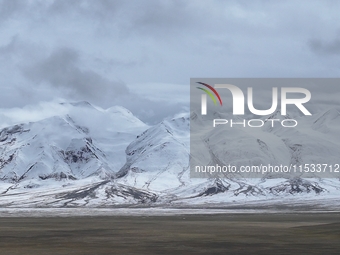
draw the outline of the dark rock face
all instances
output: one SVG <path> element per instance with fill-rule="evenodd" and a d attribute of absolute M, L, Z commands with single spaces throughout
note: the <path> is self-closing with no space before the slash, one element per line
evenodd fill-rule
<path fill-rule="evenodd" d="M 318 183 L 314 182 L 310 182 L 310 181 L 298 178 L 296 179 L 292 179 L 274 187 L 269 188 L 269 191 L 274 194 L 277 195 L 284 193 L 294 194 L 306 192 L 305 193 L 315 192 L 317 195 L 325 190 L 321 187 L 320 187 Z"/>

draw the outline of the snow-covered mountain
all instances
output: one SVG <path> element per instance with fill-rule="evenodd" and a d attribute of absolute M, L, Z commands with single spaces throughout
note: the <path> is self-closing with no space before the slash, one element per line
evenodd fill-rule
<path fill-rule="evenodd" d="M 58 180 L 63 179 L 76 180 L 96 175 L 109 179 L 121 166 L 124 162 L 124 149 L 138 133 L 148 127 L 135 117 L 127 110 L 121 107 L 114 107 L 105 111 L 95 108 L 88 103 L 81 103 L 64 105 L 68 112 L 62 116 L 54 116 L 34 122 L 24 123 L 5 128 L 0 131 L 1 154 L 1 169 L 0 176 L 1 180 L 16 183 L 24 180 L 33 179 L 45 180 L 51 178 Z"/>
<path fill-rule="evenodd" d="M 270 175 L 259 178 L 247 178 L 241 175 L 229 175 L 224 178 L 190 178 L 189 168 L 190 148 L 189 129 L 191 124 L 204 124 L 199 114 L 182 114 L 166 119 L 154 126 L 150 127 L 141 121 L 125 108 L 116 106 L 105 110 L 85 102 L 59 104 L 57 112 L 34 120 L 4 127 L 0 132 L 0 206 L 15 207 L 116 206 L 138 205 L 149 206 L 221 206 L 225 207 L 267 204 L 311 203 L 324 205 L 326 200 L 339 205 L 340 185 L 339 178 L 303 178 L 280 175 L 276 176 Z M 301 127 L 293 129 L 273 128 L 265 126 L 254 133 L 241 128 L 228 130 L 228 135 L 222 135 L 226 132 L 223 125 L 208 137 L 192 137 L 192 142 L 202 138 L 209 153 L 193 159 L 204 163 L 215 162 L 224 163 L 228 162 L 254 164 L 282 161 L 286 163 L 321 162 L 324 157 L 338 163 L 340 149 L 334 138 L 339 129 L 339 111 L 335 108 L 314 116 L 306 122 L 301 121 Z M 220 113 L 215 114 L 221 118 Z"/>

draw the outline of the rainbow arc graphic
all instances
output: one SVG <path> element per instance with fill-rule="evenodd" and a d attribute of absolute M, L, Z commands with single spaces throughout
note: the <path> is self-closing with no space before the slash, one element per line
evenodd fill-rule
<path fill-rule="evenodd" d="M 215 105 L 217 105 L 217 101 L 216 98 L 217 98 L 221 106 L 222 106 L 222 101 L 220 96 L 216 90 L 210 85 L 205 83 L 199 82 L 197 82 L 197 83 L 202 85 L 206 87 L 209 88 L 207 89 L 205 88 L 197 87 L 197 89 L 199 89 L 203 91 L 211 98 Z M 209 91 L 208 89 L 209 89 L 211 89 Z"/>

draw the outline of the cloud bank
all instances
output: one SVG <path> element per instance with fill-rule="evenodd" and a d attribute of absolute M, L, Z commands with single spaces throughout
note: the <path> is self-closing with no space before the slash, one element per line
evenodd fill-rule
<path fill-rule="evenodd" d="M 122 105 L 129 109 L 146 122 L 154 123 L 165 117 L 187 109 L 189 98 L 189 81 L 191 77 L 339 77 L 339 70 L 340 39 L 339 18 L 340 3 L 336 1 L 268 1 L 264 0 L 246 1 L 221 1 L 217 0 L 205 1 L 164 0 L 156 1 L 90 0 L 33 0 L 29 1 L 11 0 L 0 0 L 0 108 L 18 107 L 61 98 L 72 101 L 85 100 L 105 108 L 115 105 Z"/>

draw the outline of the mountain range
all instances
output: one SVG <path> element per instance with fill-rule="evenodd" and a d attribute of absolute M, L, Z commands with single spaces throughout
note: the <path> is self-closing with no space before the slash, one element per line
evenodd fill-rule
<path fill-rule="evenodd" d="M 240 175 L 227 175 L 223 177 L 191 178 L 189 164 L 190 154 L 190 125 L 199 125 L 203 123 L 202 117 L 195 113 L 184 113 L 168 118 L 153 126 L 144 123 L 126 109 L 119 106 L 103 109 L 86 102 L 57 103 L 62 110 L 34 120 L 3 126 L 0 132 L 0 207 L 144 207 L 221 207 L 225 208 L 283 206 L 289 207 L 294 205 L 311 206 L 315 208 L 334 208 L 340 205 L 340 178 L 328 178 L 281 175 L 275 176 L 269 174 L 260 178 L 250 178 Z M 340 153 L 338 133 L 340 129 L 340 116 L 339 109 L 334 108 L 314 115 L 307 121 L 301 120 L 298 128 L 288 129 L 266 125 L 251 134 L 245 129 L 240 128 L 226 131 L 222 125 L 207 140 L 204 136 L 191 139 L 205 139 L 206 149 L 211 152 L 193 160 L 201 162 L 241 162 L 245 163 L 274 162 L 278 160 L 287 163 L 318 163 L 326 158 L 337 164 Z M 282 118 L 277 111 L 271 118 Z M 224 148 L 213 154 L 218 146 Z"/>

